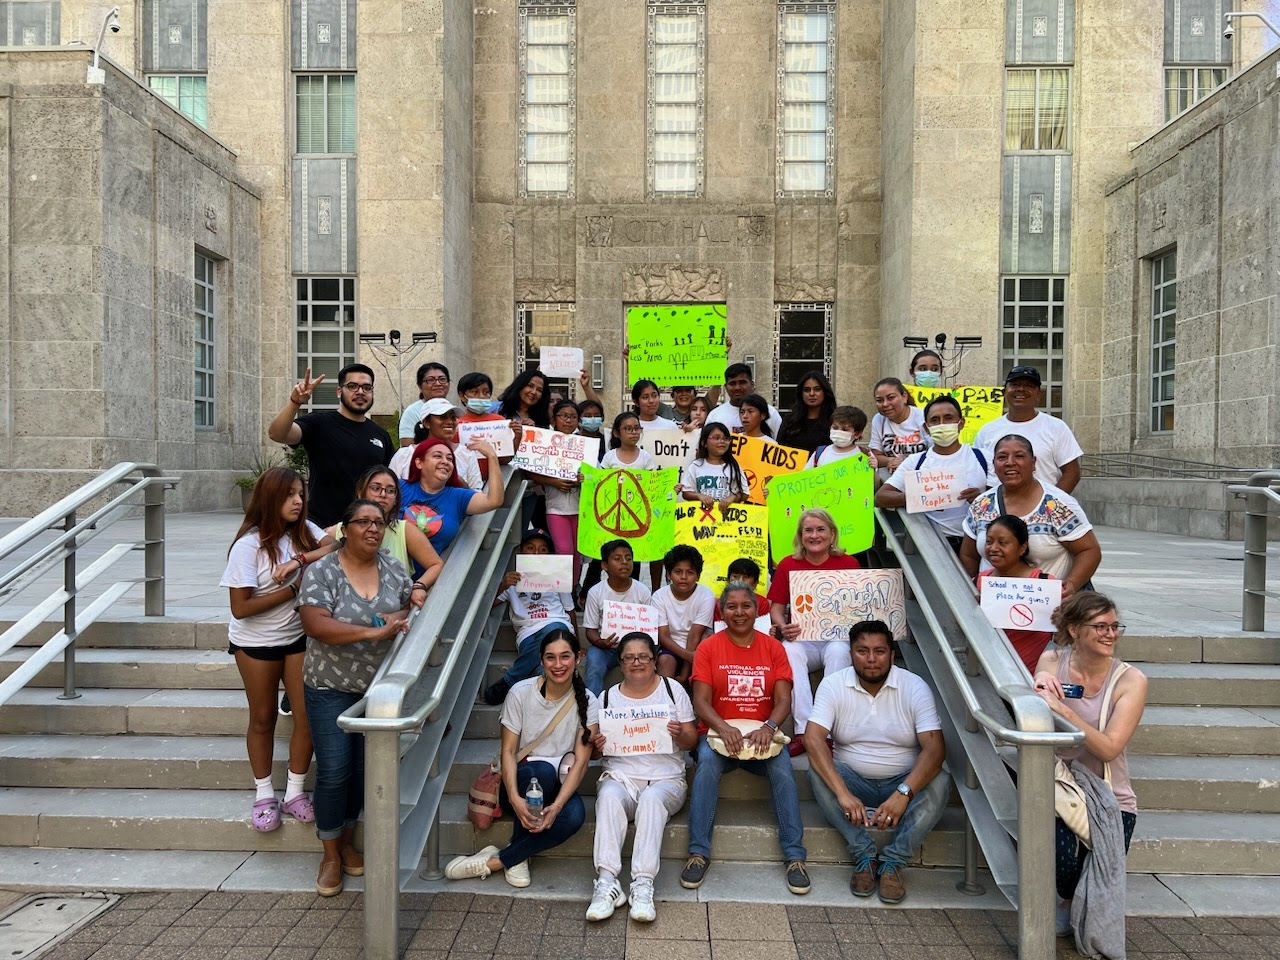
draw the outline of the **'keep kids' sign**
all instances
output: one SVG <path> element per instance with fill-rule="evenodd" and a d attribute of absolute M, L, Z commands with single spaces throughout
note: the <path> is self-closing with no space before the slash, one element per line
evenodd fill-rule
<path fill-rule="evenodd" d="M 708 509 L 696 501 L 683 501 L 676 506 L 675 543 L 695 546 L 703 556 L 703 568 L 700 580 L 718 596 L 727 584 L 728 567 L 738 558 L 748 558 L 756 562 L 762 572 L 768 569 L 768 515 L 766 506 L 736 504 L 722 512 L 718 505 Z M 756 589 L 757 594 L 764 595 L 767 589 L 767 578 L 762 575 Z"/>
<path fill-rule="evenodd" d="M 796 472 L 804 468 L 809 454 L 803 449 L 789 447 L 740 434 L 734 434 L 731 439 L 730 451 L 746 475 L 749 485 L 748 498 L 751 503 L 765 505 L 765 485 L 774 477 L 783 474 Z"/>
<path fill-rule="evenodd" d="M 726 364 L 726 307 L 721 304 L 668 304 L 629 307 L 627 311 L 628 373 L 632 383 L 645 378 L 652 380 L 660 387 L 714 385 L 723 381 Z"/>
<path fill-rule="evenodd" d="M 966 386 L 951 388 L 926 388 L 907 384 L 906 388 L 921 409 L 936 396 L 945 395 L 953 396 L 959 402 L 965 423 L 959 439 L 963 443 L 972 445 L 979 428 L 1003 416 L 1005 388 L 1000 386 Z"/>

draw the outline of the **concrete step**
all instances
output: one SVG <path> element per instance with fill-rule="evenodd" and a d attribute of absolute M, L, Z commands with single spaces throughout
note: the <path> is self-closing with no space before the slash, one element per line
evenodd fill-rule
<path fill-rule="evenodd" d="M 1129 767 L 1135 793 L 1143 805 L 1164 810 L 1230 812 L 1254 812 L 1280 814 L 1280 759 L 1273 757 L 1234 756 L 1190 757 L 1146 756 L 1130 756 Z"/>
<path fill-rule="evenodd" d="M 1229 816 L 1208 816 L 1201 812 L 1187 812 L 1152 809 L 1140 809 L 1127 861 L 1129 873 L 1211 874 L 1273 876 L 1280 875 L 1280 813 L 1233 813 Z"/>
<path fill-rule="evenodd" d="M 78 649 L 103 648 L 210 649 L 227 649 L 227 623 L 225 618 L 218 620 L 190 620 L 170 616 L 166 617 L 98 621 L 90 625 L 77 639 Z M 62 620 L 45 622 L 34 629 L 20 646 L 36 646 L 62 629 Z M 9 628 L 13 622 L 0 620 L 0 633 Z"/>
<path fill-rule="evenodd" d="M 1197 664 L 1151 663 L 1141 667 L 1149 682 L 1147 703 L 1157 705 L 1280 706 L 1280 666 L 1257 664 Z"/>
<path fill-rule="evenodd" d="M 1231 636 L 1204 636 L 1187 634 L 1153 635 L 1136 635 L 1130 632 L 1121 641 L 1121 655 L 1130 662 L 1269 664 L 1280 664 L 1280 635 L 1239 634 Z"/>
<path fill-rule="evenodd" d="M 76 658 L 77 685 L 81 687 L 180 689 L 243 689 L 241 679 L 233 658 L 224 649 L 142 649 L 132 650 L 110 649 L 89 649 L 78 651 Z M 59 659 L 42 669 L 30 687 L 61 687 L 63 667 Z M 0 655 L 0 680 L 8 676 L 26 659 L 27 651 L 18 649 Z"/>
<path fill-rule="evenodd" d="M 1130 744 L 1130 754 L 1189 755 L 1228 755 L 1233 754 L 1280 755 L 1280 708 L 1148 706 Z"/>
<path fill-rule="evenodd" d="M 127 733 L 178 736 L 244 736 L 247 720 L 246 698 L 242 689 L 184 689 L 166 690 L 127 688 L 83 688 L 78 699 L 67 701 L 59 700 L 60 688 L 24 688 L 0 709 L 0 734 L 74 734 L 111 735 Z M 279 716 L 276 731 L 278 736 L 287 738 L 292 731 L 293 717 Z"/>

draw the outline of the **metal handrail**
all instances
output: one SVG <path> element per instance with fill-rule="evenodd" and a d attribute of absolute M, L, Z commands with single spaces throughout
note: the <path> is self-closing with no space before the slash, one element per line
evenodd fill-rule
<path fill-rule="evenodd" d="M 1193 479 L 1224 480 L 1247 476 L 1259 469 L 1254 467 L 1238 467 L 1209 462 L 1129 452 L 1085 454 L 1082 458 L 1082 465 L 1088 477 L 1136 479 L 1150 477 Z"/>
<path fill-rule="evenodd" d="M 162 476 L 157 465 L 128 462 L 116 465 L 63 498 L 0 539 L 0 562 L 52 529 L 61 533 L 0 575 L 0 597 L 17 595 L 34 584 L 39 576 L 62 561 L 63 585 L 39 602 L 0 635 L 0 654 L 16 646 L 43 623 L 45 617 L 62 607 L 62 629 L 41 643 L 0 685 L 0 705 L 37 676 L 60 652 L 63 656 L 63 692 L 58 699 L 77 699 L 75 676 L 75 640 L 136 582 L 144 583 L 144 611 L 147 616 L 165 615 L 165 562 L 164 557 L 165 491 L 179 482 L 177 477 Z M 77 570 L 77 551 L 116 522 L 137 494 L 143 494 L 143 539 L 137 542 L 117 544 L 83 570 Z M 137 548 L 145 552 L 143 577 L 117 579 L 84 609 L 77 612 L 77 598 L 98 576 L 113 567 L 117 559 Z M 128 484 L 127 489 L 79 520 L 79 511 L 120 484 Z"/>
<path fill-rule="evenodd" d="M 1246 498 L 1244 537 L 1244 559 L 1242 605 L 1242 629 L 1246 631 L 1265 631 L 1266 598 L 1280 599 L 1280 592 L 1266 590 L 1268 533 L 1267 528 L 1271 503 L 1280 504 L 1280 470 L 1256 471 L 1245 484 L 1230 485 L 1227 489 L 1237 497 Z"/>

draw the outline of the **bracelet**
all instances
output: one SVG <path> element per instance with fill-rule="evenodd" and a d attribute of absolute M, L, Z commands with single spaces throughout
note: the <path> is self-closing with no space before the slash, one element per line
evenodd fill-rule
<path fill-rule="evenodd" d="M 427 586 L 419 581 L 415 581 L 411 588 L 411 592 L 416 589 L 420 588 L 426 591 L 429 589 Z"/>
<path fill-rule="evenodd" d="M 296 583 L 291 583 L 287 585 L 295 598 L 299 596 L 299 589 Z"/>
<path fill-rule="evenodd" d="M 300 573 L 304 569 L 308 562 L 305 557 L 305 554 L 300 553 L 291 558 L 298 563 L 298 568 Z"/>

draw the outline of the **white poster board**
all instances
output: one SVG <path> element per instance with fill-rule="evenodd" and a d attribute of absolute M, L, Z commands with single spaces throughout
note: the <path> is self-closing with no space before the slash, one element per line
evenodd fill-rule
<path fill-rule="evenodd" d="M 907 631 L 902 570 L 828 570 L 794 571 L 790 574 L 790 621 L 801 626 L 800 641 L 849 641 L 849 627 L 862 621 L 878 619 L 888 624 L 896 641 L 905 640 Z"/>
<path fill-rule="evenodd" d="M 674 752 L 674 742 L 667 725 L 673 717 L 673 707 L 669 704 L 624 707 L 612 706 L 607 708 L 602 705 L 599 712 L 600 731 L 606 737 L 602 753 L 606 756 L 622 756 L 670 754 Z"/>
<path fill-rule="evenodd" d="M 536 555 L 516 554 L 516 570 L 521 577 L 516 589 L 522 593 L 560 593 L 571 594 L 573 589 L 573 557 L 565 555 Z"/>
<path fill-rule="evenodd" d="M 551 378 L 565 378 L 576 382 L 583 369 L 583 349 L 578 347 L 550 346 L 543 345 L 539 352 L 539 371 Z"/>
<path fill-rule="evenodd" d="M 687 433 L 680 429 L 643 429 L 639 446 L 651 455 L 659 468 L 674 467 L 681 468 L 695 457 L 698 433 L 696 431 Z"/>
<path fill-rule="evenodd" d="M 464 446 L 474 437 L 484 441 L 493 446 L 498 457 L 510 457 L 514 455 L 514 436 L 509 419 L 503 419 L 472 422 L 458 422 L 457 427 L 458 443 Z"/>
<path fill-rule="evenodd" d="M 521 442 L 511 462 L 513 466 L 535 474 L 569 480 L 577 478 L 583 462 L 596 464 L 599 438 L 590 438 L 572 434 L 565 434 L 555 430 L 526 426 L 522 430 Z"/>
<path fill-rule="evenodd" d="M 963 480 L 955 470 L 941 468 L 937 469 L 907 470 L 904 475 L 906 507 L 907 513 L 916 513 L 940 510 L 963 503 L 959 495 L 963 488 Z"/>
<path fill-rule="evenodd" d="M 997 628 L 1036 631 L 1055 631 L 1051 616 L 1062 603 L 1062 581 L 1054 579 L 1035 579 L 1013 578 L 989 575 L 980 578 L 980 605 L 990 623 Z"/>
<path fill-rule="evenodd" d="M 662 621 L 661 613 L 656 607 L 646 604 L 636 604 L 618 601 L 606 600 L 603 607 L 600 632 L 602 638 L 613 637 L 620 639 L 630 632 L 643 632 L 657 642 L 658 627 Z"/>

